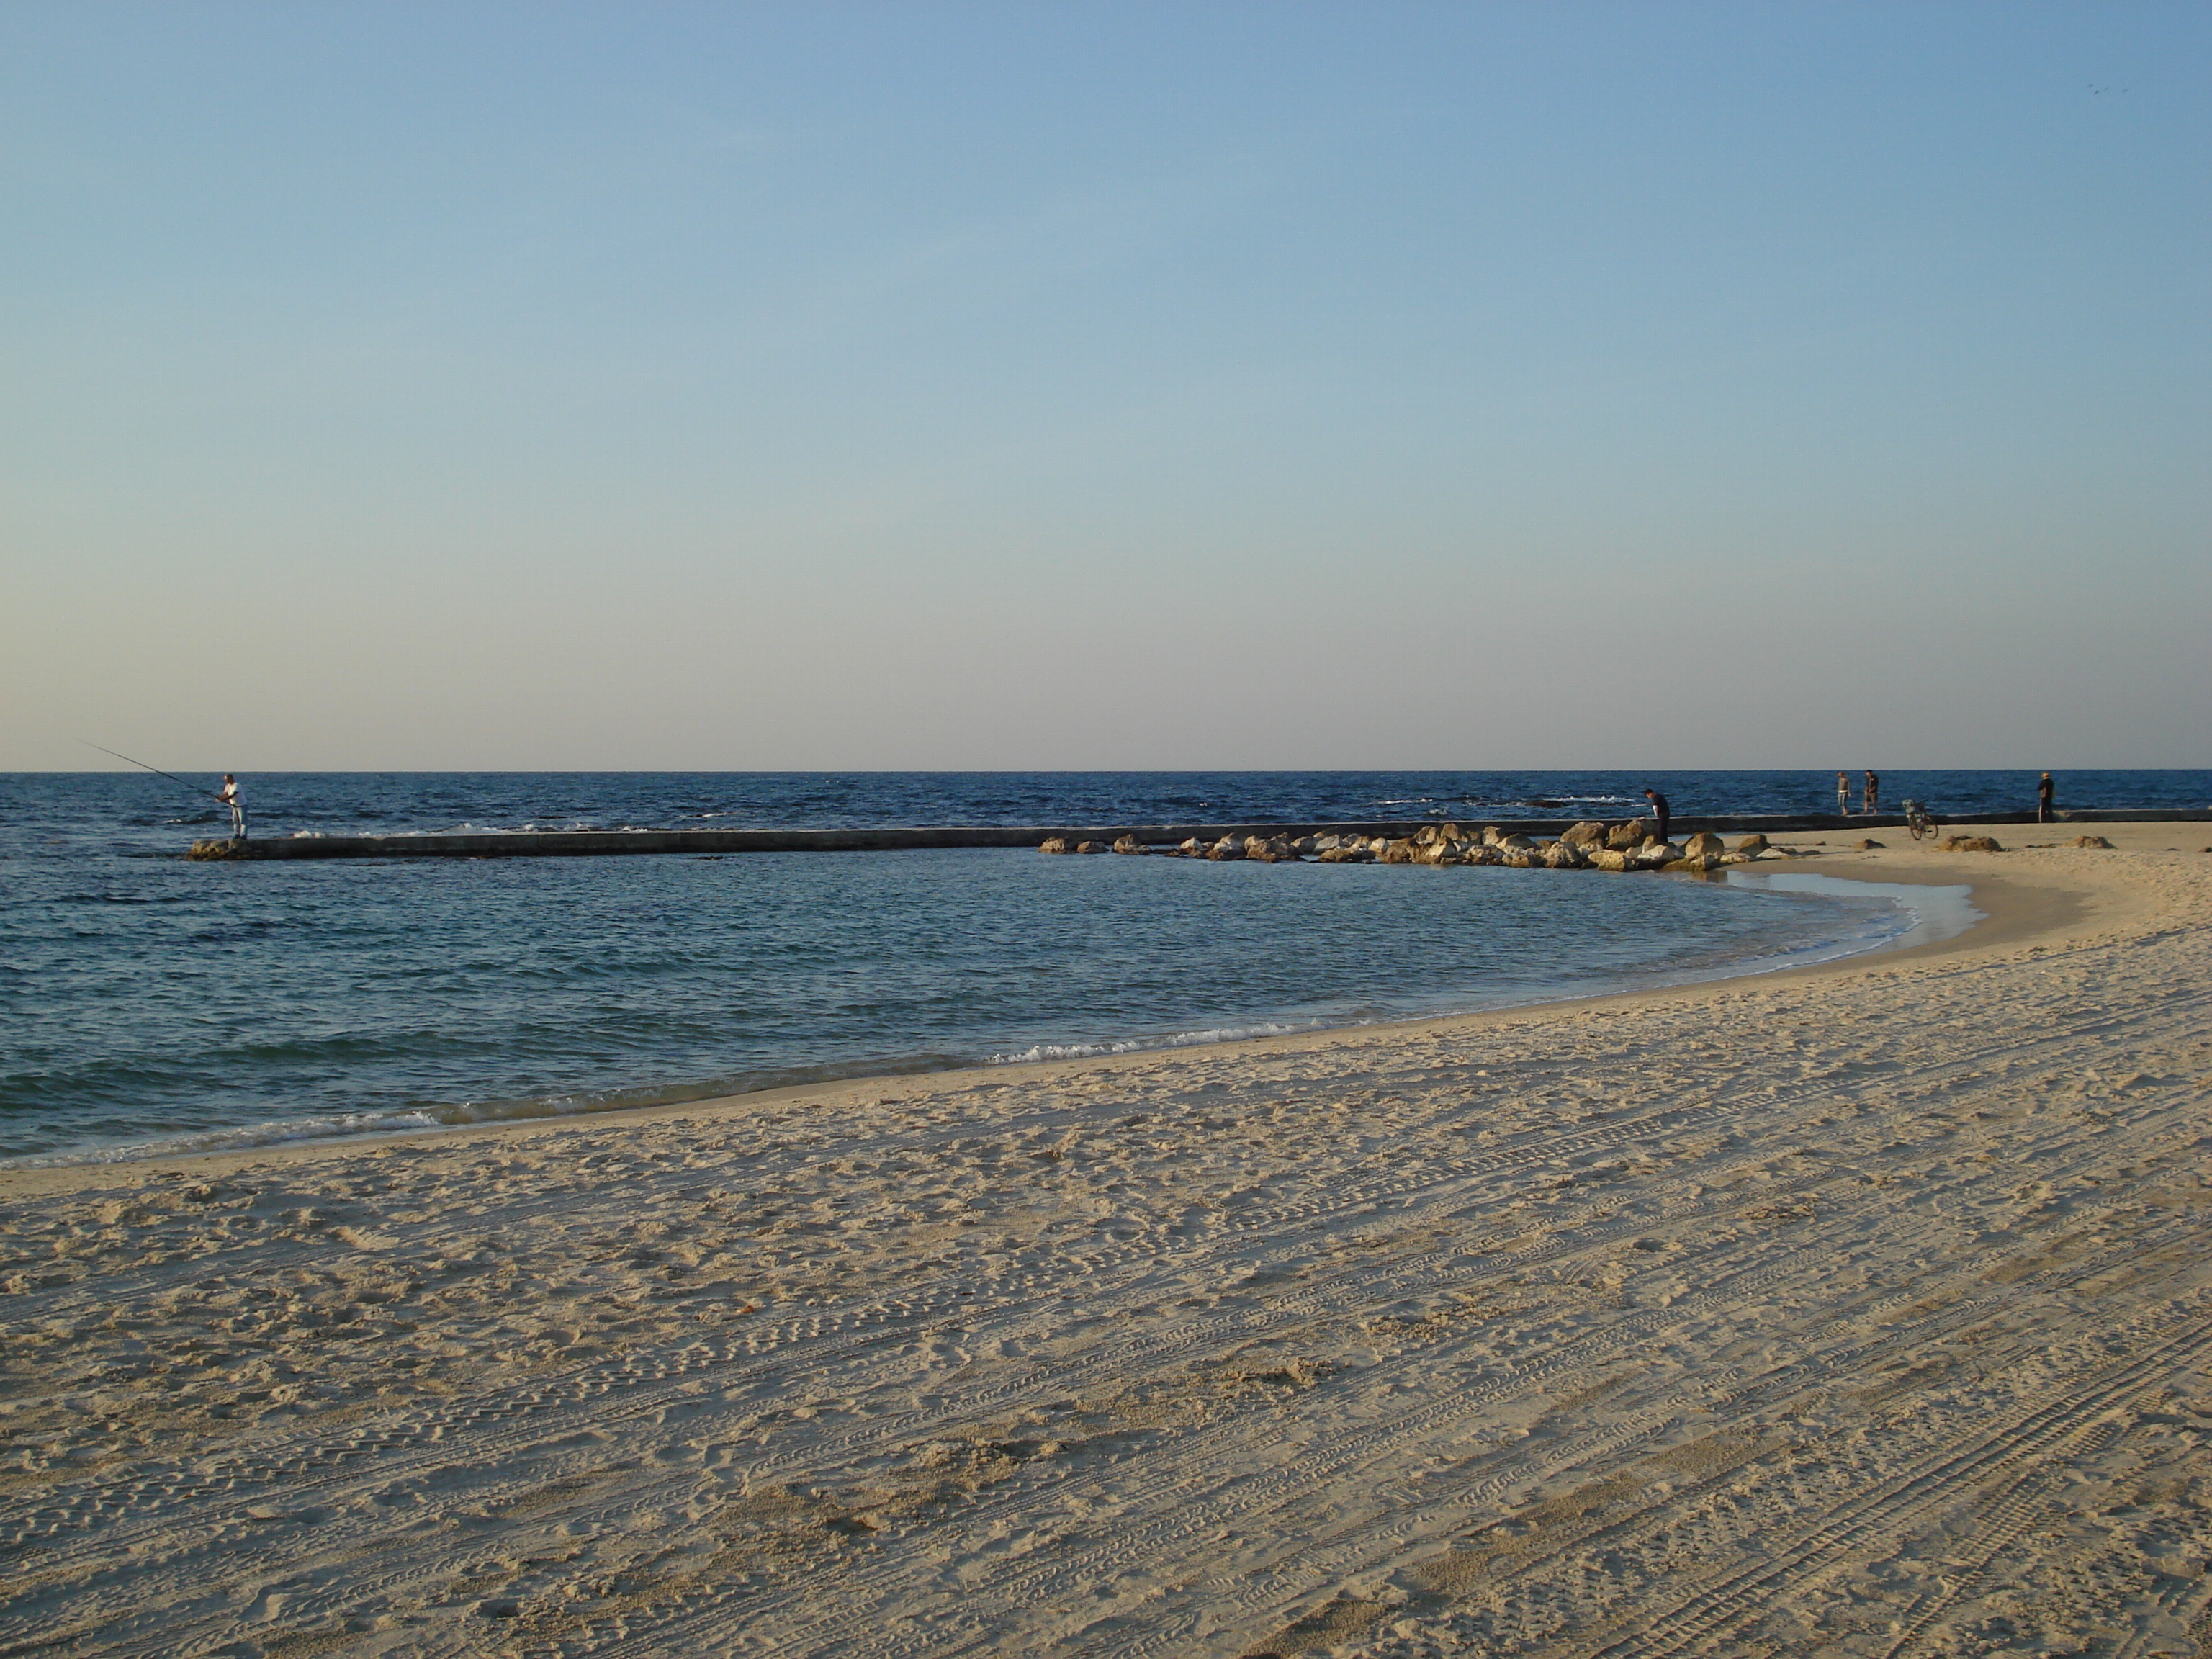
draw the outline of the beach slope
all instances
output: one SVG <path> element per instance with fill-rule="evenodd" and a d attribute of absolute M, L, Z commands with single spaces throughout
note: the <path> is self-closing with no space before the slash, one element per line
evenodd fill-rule
<path fill-rule="evenodd" d="M 2118 851 L 2024 826 L 2005 854 L 1844 850 L 1802 867 L 1880 879 L 1971 881 L 1989 921 L 1951 943 L 1773 976 L 1516 1012 L 1087 1062 L 880 1080 L 635 1115 L 165 1163 L 0 1175 L 5 1348 L 0 1653 L 1000 1655 L 2197 1652 L 2212 1639 L 2212 867 L 2199 825 L 2097 826 Z"/>

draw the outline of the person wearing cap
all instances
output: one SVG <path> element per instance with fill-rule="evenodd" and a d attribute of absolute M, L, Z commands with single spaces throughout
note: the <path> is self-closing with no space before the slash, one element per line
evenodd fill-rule
<path fill-rule="evenodd" d="M 240 789 L 234 775 L 227 773 L 222 777 L 222 787 L 216 798 L 228 806 L 232 820 L 232 839 L 238 840 L 247 839 L 246 816 Z"/>
<path fill-rule="evenodd" d="M 1654 788 L 1647 787 L 1643 792 L 1653 808 L 1657 837 L 1662 842 L 1667 841 L 1670 809 L 1667 799 Z"/>
<path fill-rule="evenodd" d="M 2053 815 L 2054 784 L 2051 773 L 2045 769 L 2041 773 L 2037 789 L 2037 811 L 2039 823 L 2050 823 Z"/>

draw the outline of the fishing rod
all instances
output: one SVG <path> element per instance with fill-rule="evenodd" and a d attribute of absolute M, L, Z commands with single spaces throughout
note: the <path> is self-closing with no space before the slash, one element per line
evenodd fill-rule
<path fill-rule="evenodd" d="M 197 795 L 211 798 L 221 798 L 216 793 L 190 783 L 174 775 L 85 739 L 78 738 L 78 742 L 176 782 Z"/>

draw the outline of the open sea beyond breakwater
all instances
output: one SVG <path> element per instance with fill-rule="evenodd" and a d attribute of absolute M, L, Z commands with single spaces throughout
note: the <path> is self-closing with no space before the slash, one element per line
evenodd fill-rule
<path fill-rule="evenodd" d="M 696 1099 L 818 1079 L 1113 1051 L 1497 1006 L 1723 975 L 1877 947 L 1919 929 L 1955 929 L 1967 916 L 1955 889 L 1869 890 L 1803 876 L 1612 881 L 1537 872 L 1226 864 L 978 850 L 637 860 L 203 866 L 179 860 L 189 839 L 221 832 L 218 807 L 149 774 L 0 776 L 0 1159 L 81 1159 Z M 1832 774 L 1291 773 L 1201 774 L 271 774 L 245 778 L 257 835 L 586 828 L 840 828 L 892 824 L 1630 817 L 1653 781 L 1683 814 L 1832 811 Z M 2063 774 L 2062 805 L 2201 807 L 2212 795 L 2203 772 Z M 1915 795 L 1955 817 L 2032 801 L 2032 774 L 1890 773 L 1884 799 Z"/>

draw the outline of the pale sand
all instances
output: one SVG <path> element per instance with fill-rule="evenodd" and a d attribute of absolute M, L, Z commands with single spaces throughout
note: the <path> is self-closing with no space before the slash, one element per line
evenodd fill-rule
<path fill-rule="evenodd" d="M 2212 1306 L 2210 826 L 2104 827 L 2124 849 L 1944 855 L 1906 842 L 1796 868 L 1972 882 L 1990 921 L 1953 945 L 1763 979 L 1493 1016 L 1085 1063 L 890 1080 L 638 1115 L 0 1180 L 7 1316 L 2 1653 L 1547 1654 L 2199 1653 L 2212 1637 Z"/>

